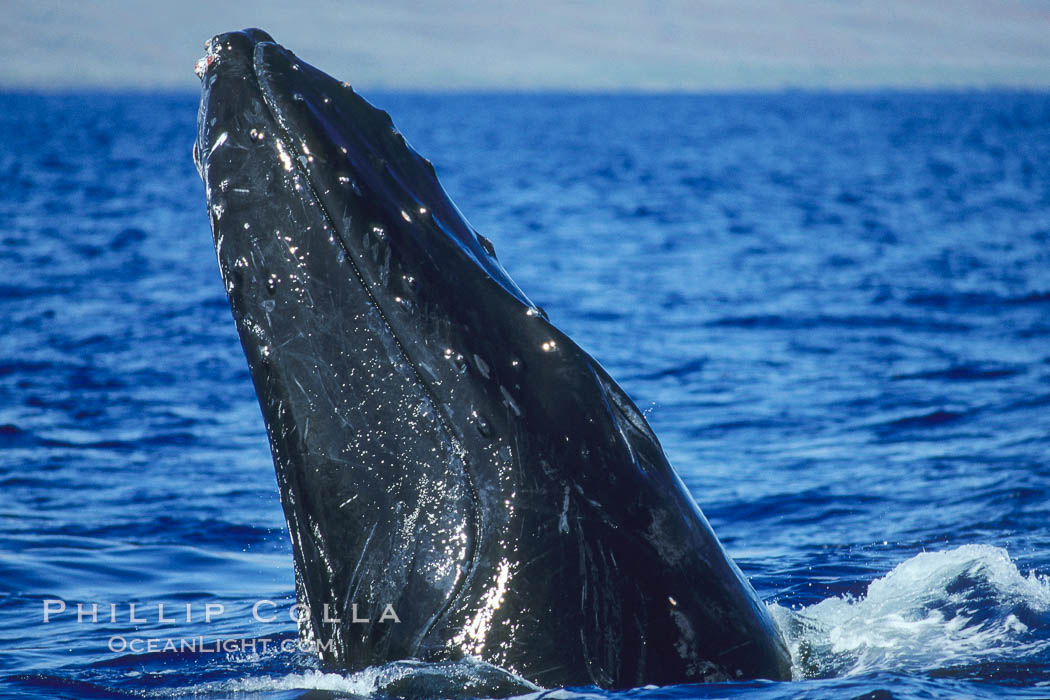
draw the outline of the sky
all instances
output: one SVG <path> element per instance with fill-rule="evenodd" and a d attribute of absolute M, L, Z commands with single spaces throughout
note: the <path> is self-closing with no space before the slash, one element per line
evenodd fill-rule
<path fill-rule="evenodd" d="M 395 0 L 360 2 L 352 0 L 165 0 L 0 0 L 0 87 L 48 91 L 72 89 L 197 89 L 192 67 L 210 35 L 250 26 L 260 26 L 306 61 L 360 88 L 430 90 L 711 91 L 803 89 L 1050 87 L 1050 0 L 781 0 Z"/>

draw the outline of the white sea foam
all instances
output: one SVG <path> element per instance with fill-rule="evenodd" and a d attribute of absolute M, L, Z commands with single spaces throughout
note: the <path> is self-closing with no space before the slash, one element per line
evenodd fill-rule
<path fill-rule="evenodd" d="M 1047 628 L 1050 623 L 1050 584 L 1034 572 L 1023 576 L 1004 549 L 985 545 L 965 545 L 949 551 L 922 553 L 909 559 L 869 585 L 866 595 L 860 598 L 834 597 L 795 611 L 773 604 L 770 608 L 792 651 L 795 676 L 801 678 L 853 675 L 877 671 L 924 671 L 1025 656 L 1047 645 Z"/>
<path fill-rule="evenodd" d="M 293 673 L 278 677 L 260 676 L 233 680 L 222 683 L 222 690 L 229 692 L 256 692 L 298 690 L 323 690 L 362 696 L 372 695 L 381 685 L 381 679 L 385 669 L 380 667 L 372 667 L 353 674 L 326 673 L 316 670 L 310 670 L 299 673 Z"/>
<path fill-rule="evenodd" d="M 262 675 L 230 680 L 195 688 L 194 694 L 269 693 L 277 691 L 318 690 L 358 697 L 397 695 L 406 690 L 413 696 L 472 697 L 483 695 L 485 689 L 500 689 L 500 695 L 525 694 L 540 688 L 501 669 L 471 658 L 457 662 L 428 663 L 409 661 L 395 662 L 345 674 L 309 670 L 277 676 Z"/>

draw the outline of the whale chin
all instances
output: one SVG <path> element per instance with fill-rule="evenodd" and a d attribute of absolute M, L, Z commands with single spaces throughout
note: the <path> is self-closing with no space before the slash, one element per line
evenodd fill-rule
<path fill-rule="evenodd" d="M 215 36 L 198 67 L 203 86 L 195 156 L 204 181 L 218 261 L 266 425 L 294 555 L 302 634 L 320 642 L 323 662 L 349 670 L 396 660 L 451 661 L 473 657 L 542 686 L 595 685 L 608 688 L 757 678 L 790 679 L 789 654 L 763 603 L 725 552 L 635 405 L 593 358 L 557 329 L 514 283 L 499 262 L 491 243 L 474 230 L 444 192 L 429 162 L 414 152 L 389 119 L 346 85 L 305 63 L 258 29 Z"/>

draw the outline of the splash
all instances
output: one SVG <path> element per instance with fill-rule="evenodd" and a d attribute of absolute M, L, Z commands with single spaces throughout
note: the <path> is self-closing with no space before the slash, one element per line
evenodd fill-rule
<path fill-rule="evenodd" d="M 897 566 L 884 577 L 872 582 L 863 598 L 835 597 L 795 611 L 773 604 L 770 608 L 792 651 L 794 673 L 797 679 L 856 675 L 880 671 L 927 672 L 1050 652 L 1050 581 L 1033 573 L 1023 576 L 1004 549 L 985 545 L 965 545 L 952 550 L 919 554 Z"/>
<path fill-rule="evenodd" d="M 456 662 L 427 663 L 414 661 L 396 662 L 364 669 L 347 675 L 311 670 L 274 677 L 260 676 L 229 681 L 206 689 L 228 693 L 266 693 L 276 691 L 317 690 L 358 697 L 444 697 L 449 698 L 504 697 L 529 693 L 540 690 L 536 685 L 501 669 L 470 657 Z"/>
<path fill-rule="evenodd" d="M 369 669 L 364 672 L 347 676 L 336 673 L 326 673 L 316 670 L 311 670 L 300 673 L 293 673 L 280 677 L 253 677 L 229 681 L 213 689 L 231 692 L 258 692 L 300 690 L 323 690 L 358 695 L 368 695 L 375 691 L 378 674 Z"/>

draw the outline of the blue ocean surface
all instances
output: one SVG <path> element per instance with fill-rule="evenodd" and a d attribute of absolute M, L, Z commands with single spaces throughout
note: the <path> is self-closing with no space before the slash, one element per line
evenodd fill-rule
<path fill-rule="evenodd" d="M 491 239 L 510 274 L 556 323 L 601 362 L 640 406 L 722 541 L 771 609 L 792 650 L 796 680 L 607 691 L 519 688 L 534 697 L 729 698 L 1048 697 L 1050 687 L 1050 94 L 1017 92 L 634 96 L 373 94 L 412 144 L 435 163 L 440 179 L 473 225 Z M 196 95 L 3 95 L 0 108 L 0 693 L 33 697 L 327 697 L 396 695 L 410 677 L 425 696 L 483 693 L 486 670 L 475 664 L 394 664 L 345 675 L 320 668 L 311 654 L 295 650 L 293 562 L 260 413 L 215 261 L 202 187 L 189 155 L 195 134 Z"/>

